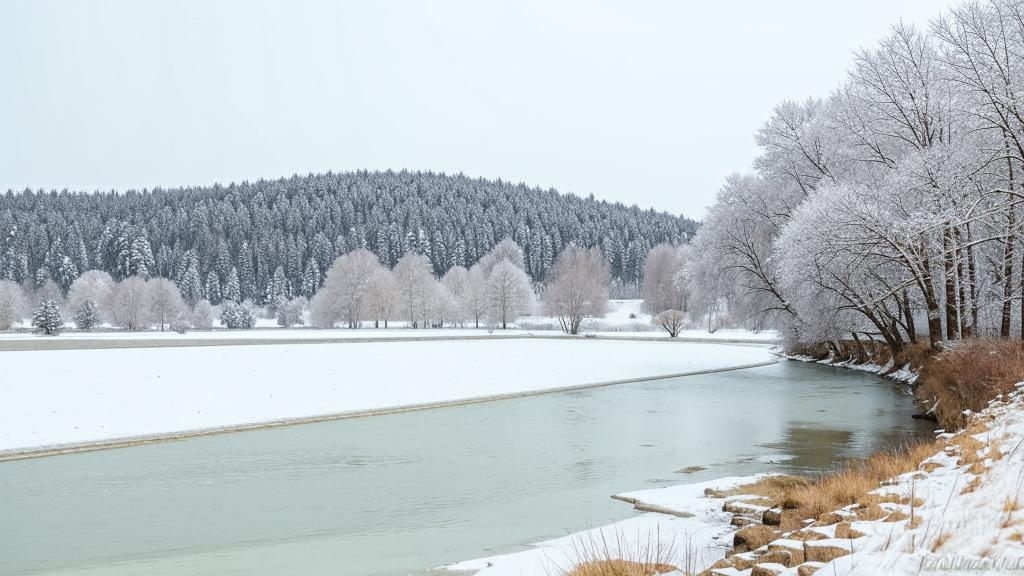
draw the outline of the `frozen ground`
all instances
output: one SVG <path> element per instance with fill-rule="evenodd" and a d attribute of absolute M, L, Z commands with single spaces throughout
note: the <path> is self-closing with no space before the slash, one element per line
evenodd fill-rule
<path fill-rule="evenodd" d="M 3 364 L 0 381 L 0 451 L 178 432 L 280 420 L 512 394 L 626 379 L 719 369 L 774 360 L 767 347 L 712 344 L 579 340 L 528 339 L 467 341 L 338 343 L 83 350 L 7 351 L 0 353 Z"/>

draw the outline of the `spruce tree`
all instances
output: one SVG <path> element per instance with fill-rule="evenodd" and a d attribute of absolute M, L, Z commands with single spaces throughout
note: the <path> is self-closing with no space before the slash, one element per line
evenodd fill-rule
<path fill-rule="evenodd" d="M 59 333 L 63 327 L 63 320 L 60 307 L 54 299 L 47 299 L 40 303 L 33 312 L 32 321 L 32 325 L 47 335 L 55 335 Z"/>

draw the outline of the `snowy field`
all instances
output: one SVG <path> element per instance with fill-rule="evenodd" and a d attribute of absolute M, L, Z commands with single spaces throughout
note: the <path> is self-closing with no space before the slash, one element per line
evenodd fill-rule
<path fill-rule="evenodd" d="M 357 339 L 444 338 L 469 338 L 493 335 L 500 336 L 531 335 L 555 336 L 562 334 L 556 318 L 543 316 L 522 317 L 508 330 L 493 330 L 478 328 L 410 329 L 401 321 L 392 322 L 389 329 L 373 328 L 371 323 L 365 323 L 363 328 L 356 330 L 348 329 L 279 328 L 272 319 L 259 318 L 255 330 L 228 330 L 219 327 L 213 330 L 196 330 L 181 334 L 168 330 L 164 332 L 154 330 L 134 332 L 113 329 L 85 332 L 68 330 L 56 336 L 44 336 L 37 334 L 27 325 L 21 324 L 18 331 L 0 332 L 0 350 L 4 341 L 87 340 L 138 341 L 147 340 L 172 341 L 195 340 L 316 340 Z M 651 324 L 649 315 L 641 311 L 642 300 L 611 300 L 608 314 L 599 319 L 587 319 L 584 324 L 584 333 L 607 337 L 669 338 L 667 333 Z M 718 329 L 714 333 L 694 329 L 681 331 L 679 338 L 685 340 L 729 340 L 773 342 L 779 338 L 775 331 L 756 332 L 737 329 Z"/>
<path fill-rule="evenodd" d="M 579 340 L 528 339 L 467 341 L 354 343 L 76 350 L 2 351 L 3 367 L 0 382 L 0 451 L 178 432 L 280 420 L 521 393 L 624 379 L 703 371 L 772 361 L 768 347 L 712 344 Z"/>

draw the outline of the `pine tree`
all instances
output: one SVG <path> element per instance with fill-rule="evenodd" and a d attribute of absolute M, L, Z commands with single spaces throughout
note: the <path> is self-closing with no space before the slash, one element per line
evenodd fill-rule
<path fill-rule="evenodd" d="M 79 271 L 73 260 L 69 256 L 64 256 L 57 269 L 57 276 L 56 280 L 63 293 L 66 294 L 71 285 L 79 275 Z"/>
<path fill-rule="evenodd" d="M 47 335 L 54 335 L 59 333 L 63 327 L 63 320 L 60 307 L 54 299 L 47 299 L 42 302 L 34 309 L 32 319 L 32 325 Z"/>
<path fill-rule="evenodd" d="M 301 294 L 307 298 L 311 298 L 319 288 L 321 279 L 320 270 L 315 259 L 311 258 L 307 263 L 305 271 L 303 275 L 301 289 Z"/>
<path fill-rule="evenodd" d="M 236 268 L 231 268 L 227 282 L 223 288 L 222 297 L 223 301 L 238 303 L 242 300 L 240 289 L 239 276 Z"/>
<path fill-rule="evenodd" d="M 230 329 L 252 329 L 255 325 L 255 315 L 248 305 L 229 301 L 223 305 L 221 317 L 221 323 L 226 327 Z"/>
<path fill-rule="evenodd" d="M 217 272 L 211 270 L 207 276 L 205 287 L 206 300 L 208 300 L 213 304 L 219 304 L 222 299 L 220 283 Z"/>
<path fill-rule="evenodd" d="M 178 283 L 180 292 L 185 300 L 191 307 L 203 297 L 203 289 L 198 270 L 193 262 L 188 267 L 183 276 Z"/>

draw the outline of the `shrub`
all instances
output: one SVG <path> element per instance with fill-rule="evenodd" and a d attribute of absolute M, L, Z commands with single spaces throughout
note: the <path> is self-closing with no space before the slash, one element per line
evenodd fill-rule
<path fill-rule="evenodd" d="M 968 424 L 968 415 L 964 414 L 965 410 L 976 412 L 982 410 L 996 395 L 1009 393 L 1018 382 L 1024 381 L 1024 342 L 1005 340 L 967 340 L 952 349 L 943 351 L 925 365 L 918 380 L 917 397 L 936 418 L 941 426 L 950 431 L 962 428 Z"/>

